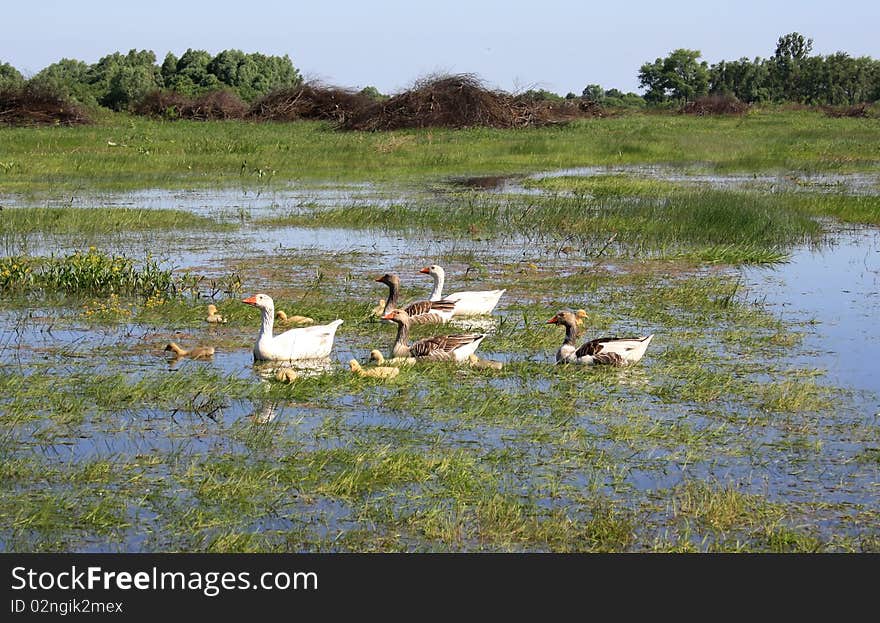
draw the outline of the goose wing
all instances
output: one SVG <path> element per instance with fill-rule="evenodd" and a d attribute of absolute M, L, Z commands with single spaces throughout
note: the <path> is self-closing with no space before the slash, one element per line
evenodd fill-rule
<path fill-rule="evenodd" d="M 475 342 L 485 337 L 483 334 L 455 334 L 457 335 L 438 336 L 426 338 L 413 343 L 410 349 L 411 355 L 417 357 L 450 357 L 455 350 Z"/>
<path fill-rule="evenodd" d="M 580 346 L 575 353 L 576 357 L 590 356 L 594 358 L 595 363 L 604 364 L 619 365 L 628 360 L 635 360 L 641 357 L 636 351 L 643 351 L 650 337 L 630 338 L 604 337 L 589 341 Z"/>

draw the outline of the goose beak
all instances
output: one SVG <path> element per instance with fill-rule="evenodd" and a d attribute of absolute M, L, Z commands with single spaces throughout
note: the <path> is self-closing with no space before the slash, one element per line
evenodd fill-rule
<path fill-rule="evenodd" d="M 381 317 L 382 319 L 386 319 L 391 320 L 393 315 L 393 311 L 386 314 Z"/>
<path fill-rule="evenodd" d="M 550 319 L 546 321 L 546 324 L 557 324 L 558 322 L 558 316 L 555 315 Z"/>
<path fill-rule="evenodd" d="M 420 273 L 429 274 L 430 272 L 430 271 L 428 267 L 425 267 L 419 270 Z"/>
<path fill-rule="evenodd" d="M 256 306 L 256 299 L 255 295 L 250 297 L 242 300 L 241 302 L 249 305 Z"/>

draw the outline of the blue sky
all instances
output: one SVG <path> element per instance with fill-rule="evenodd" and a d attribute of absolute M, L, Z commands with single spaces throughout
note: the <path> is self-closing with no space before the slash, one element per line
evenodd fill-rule
<path fill-rule="evenodd" d="M 638 92 L 638 67 L 679 47 L 698 49 L 709 63 L 742 57 L 771 56 L 778 36 L 795 30 L 814 40 L 814 53 L 829 54 L 838 51 L 880 58 L 880 0 L 802 1 L 629 1 L 451 1 L 427 3 L 416 0 L 336 0 L 323 2 L 215 0 L 211 2 L 155 0 L 137 3 L 40 0 L 38 6 L 14 1 L 3 7 L 0 25 L 0 62 L 9 62 L 28 76 L 66 56 L 91 63 L 107 53 L 135 48 L 154 50 L 160 62 L 169 50 L 179 55 L 190 47 L 215 53 L 230 48 L 276 55 L 288 54 L 306 78 L 346 87 L 374 86 L 389 94 L 406 88 L 416 79 L 433 72 L 475 73 L 490 86 L 512 91 L 541 87 L 558 93 L 579 92 L 589 83 Z"/>

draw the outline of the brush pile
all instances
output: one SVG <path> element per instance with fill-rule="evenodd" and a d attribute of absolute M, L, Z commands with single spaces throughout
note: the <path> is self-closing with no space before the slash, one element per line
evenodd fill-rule
<path fill-rule="evenodd" d="M 367 95 L 347 89 L 308 84 L 295 87 L 277 90 L 257 100 L 251 107 L 247 116 L 260 121 L 293 121 L 304 119 L 329 121 L 341 124 L 375 102 Z"/>
<path fill-rule="evenodd" d="M 62 125 L 76 125 L 92 123 L 90 118 L 81 107 L 63 98 L 45 91 L 26 86 L 18 89 L 11 89 L 0 91 L 0 124 L 19 126 Z"/>
<path fill-rule="evenodd" d="M 686 103 L 682 108 L 680 113 L 700 116 L 711 115 L 741 115 L 746 113 L 749 109 L 749 105 L 743 102 L 734 96 L 726 94 L 714 94 L 700 97 L 691 102 Z"/>
<path fill-rule="evenodd" d="M 434 127 L 457 128 L 480 126 L 499 128 L 521 127 L 529 124 L 531 119 L 524 107 L 517 105 L 511 96 L 505 93 L 486 89 L 477 78 L 469 74 L 431 77 L 418 81 L 413 88 L 382 102 L 376 102 L 351 117 L 341 124 L 341 129 L 348 130 L 373 131 Z"/>
<path fill-rule="evenodd" d="M 855 105 L 847 106 L 824 106 L 822 109 L 826 116 L 836 118 L 866 118 L 872 116 L 870 106 L 866 101 Z"/>
<path fill-rule="evenodd" d="M 174 91 L 167 91 L 157 90 L 148 94 L 134 107 L 137 114 L 161 118 L 168 120 L 186 119 L 202 121 L 240 119 L 244 117 L 248 109 L 247 105 L 235 94 L 226 90 L 211 91 L 195 97 L 190 97 Z"/>

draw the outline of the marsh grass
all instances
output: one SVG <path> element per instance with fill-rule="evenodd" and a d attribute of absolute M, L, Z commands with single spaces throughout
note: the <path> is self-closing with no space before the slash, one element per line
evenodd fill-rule
<path fill-rule="evenodd" d="M 227 229 L 231 226 L 183 210 L 161 209 L 145 209 L 121 207 L 75 208 L 71 207 L 14 207 L 3 210 L 3 218 L 0 222 L 0 236 L 28 233 L 55 234 L 86 234 L 90 235 L 120 232 L 170 230 L 188 230 L 211 231 Z"/>
<path fill-rule="evenodd" d="M 177 291 L 178 285 L 170 269 L 163 268 L 159 262 L 148 255 L 139 266 L 134 259 L 121 255 L 110 255 L 91 247 L 85 252 L 77 251 L 65 257 L 10 257 L 0 258 L 0 287 L 3 291 L 18 292 L 38 291 L 71 295 L 136 295 L 148 297 L 173 294 Z"/>
<path fill-rule="evenodd" d="M 206 123 L 183 121 L 170 123 L 122 114 L 108 114 L 96 125 L 77 128 L 1 128 L 5 165 L 0 171 L 0 192 L 26 194 L 87 188 L 98 189 L 178 188 L 198 186 L 239 185 L 258 187 L 291 180 L 346 181 L 408 180 L 467 175 L 520 173 L 572 167 L 653 163 L 690 166 L 695 162 L 724 171 L 800 170 L 805 171 L 857 171 L 875 168 L 880 134 L 880 123 L 870 119 L 830 119 L 815 111 L 756 111 L 743 118 L 733 119 L 638 114 L 578 121 L 563 127 L 517 130 L 468 129 L 464 130 L 433 129 L 375 133 L 337 132 L 321 122 L 258 124 L 241 121 Z"/>
<path fill-rule="evenodd" d="M 822 228 L 796 201 L 781 205 L 773 196 L 729 191 L 699 190 L 680 192 L 659 198 L 592 198 L 555 196 L 522 198 L 463 195 L 450 195 L 445 203 L 415 201 L 387 206 L 357 205 L 318 209 L 264 220 L 267 225 L 344 227 L 431 234 L 452 233 L 468 237 L 491 238 L 515 236 L 525 244 L 548 241 L 561 241 L 588 257 L 592 255 L 682 258 L 707 263 L 770 263 L 784 260 L 786 247 L 819 238 Z"/>

